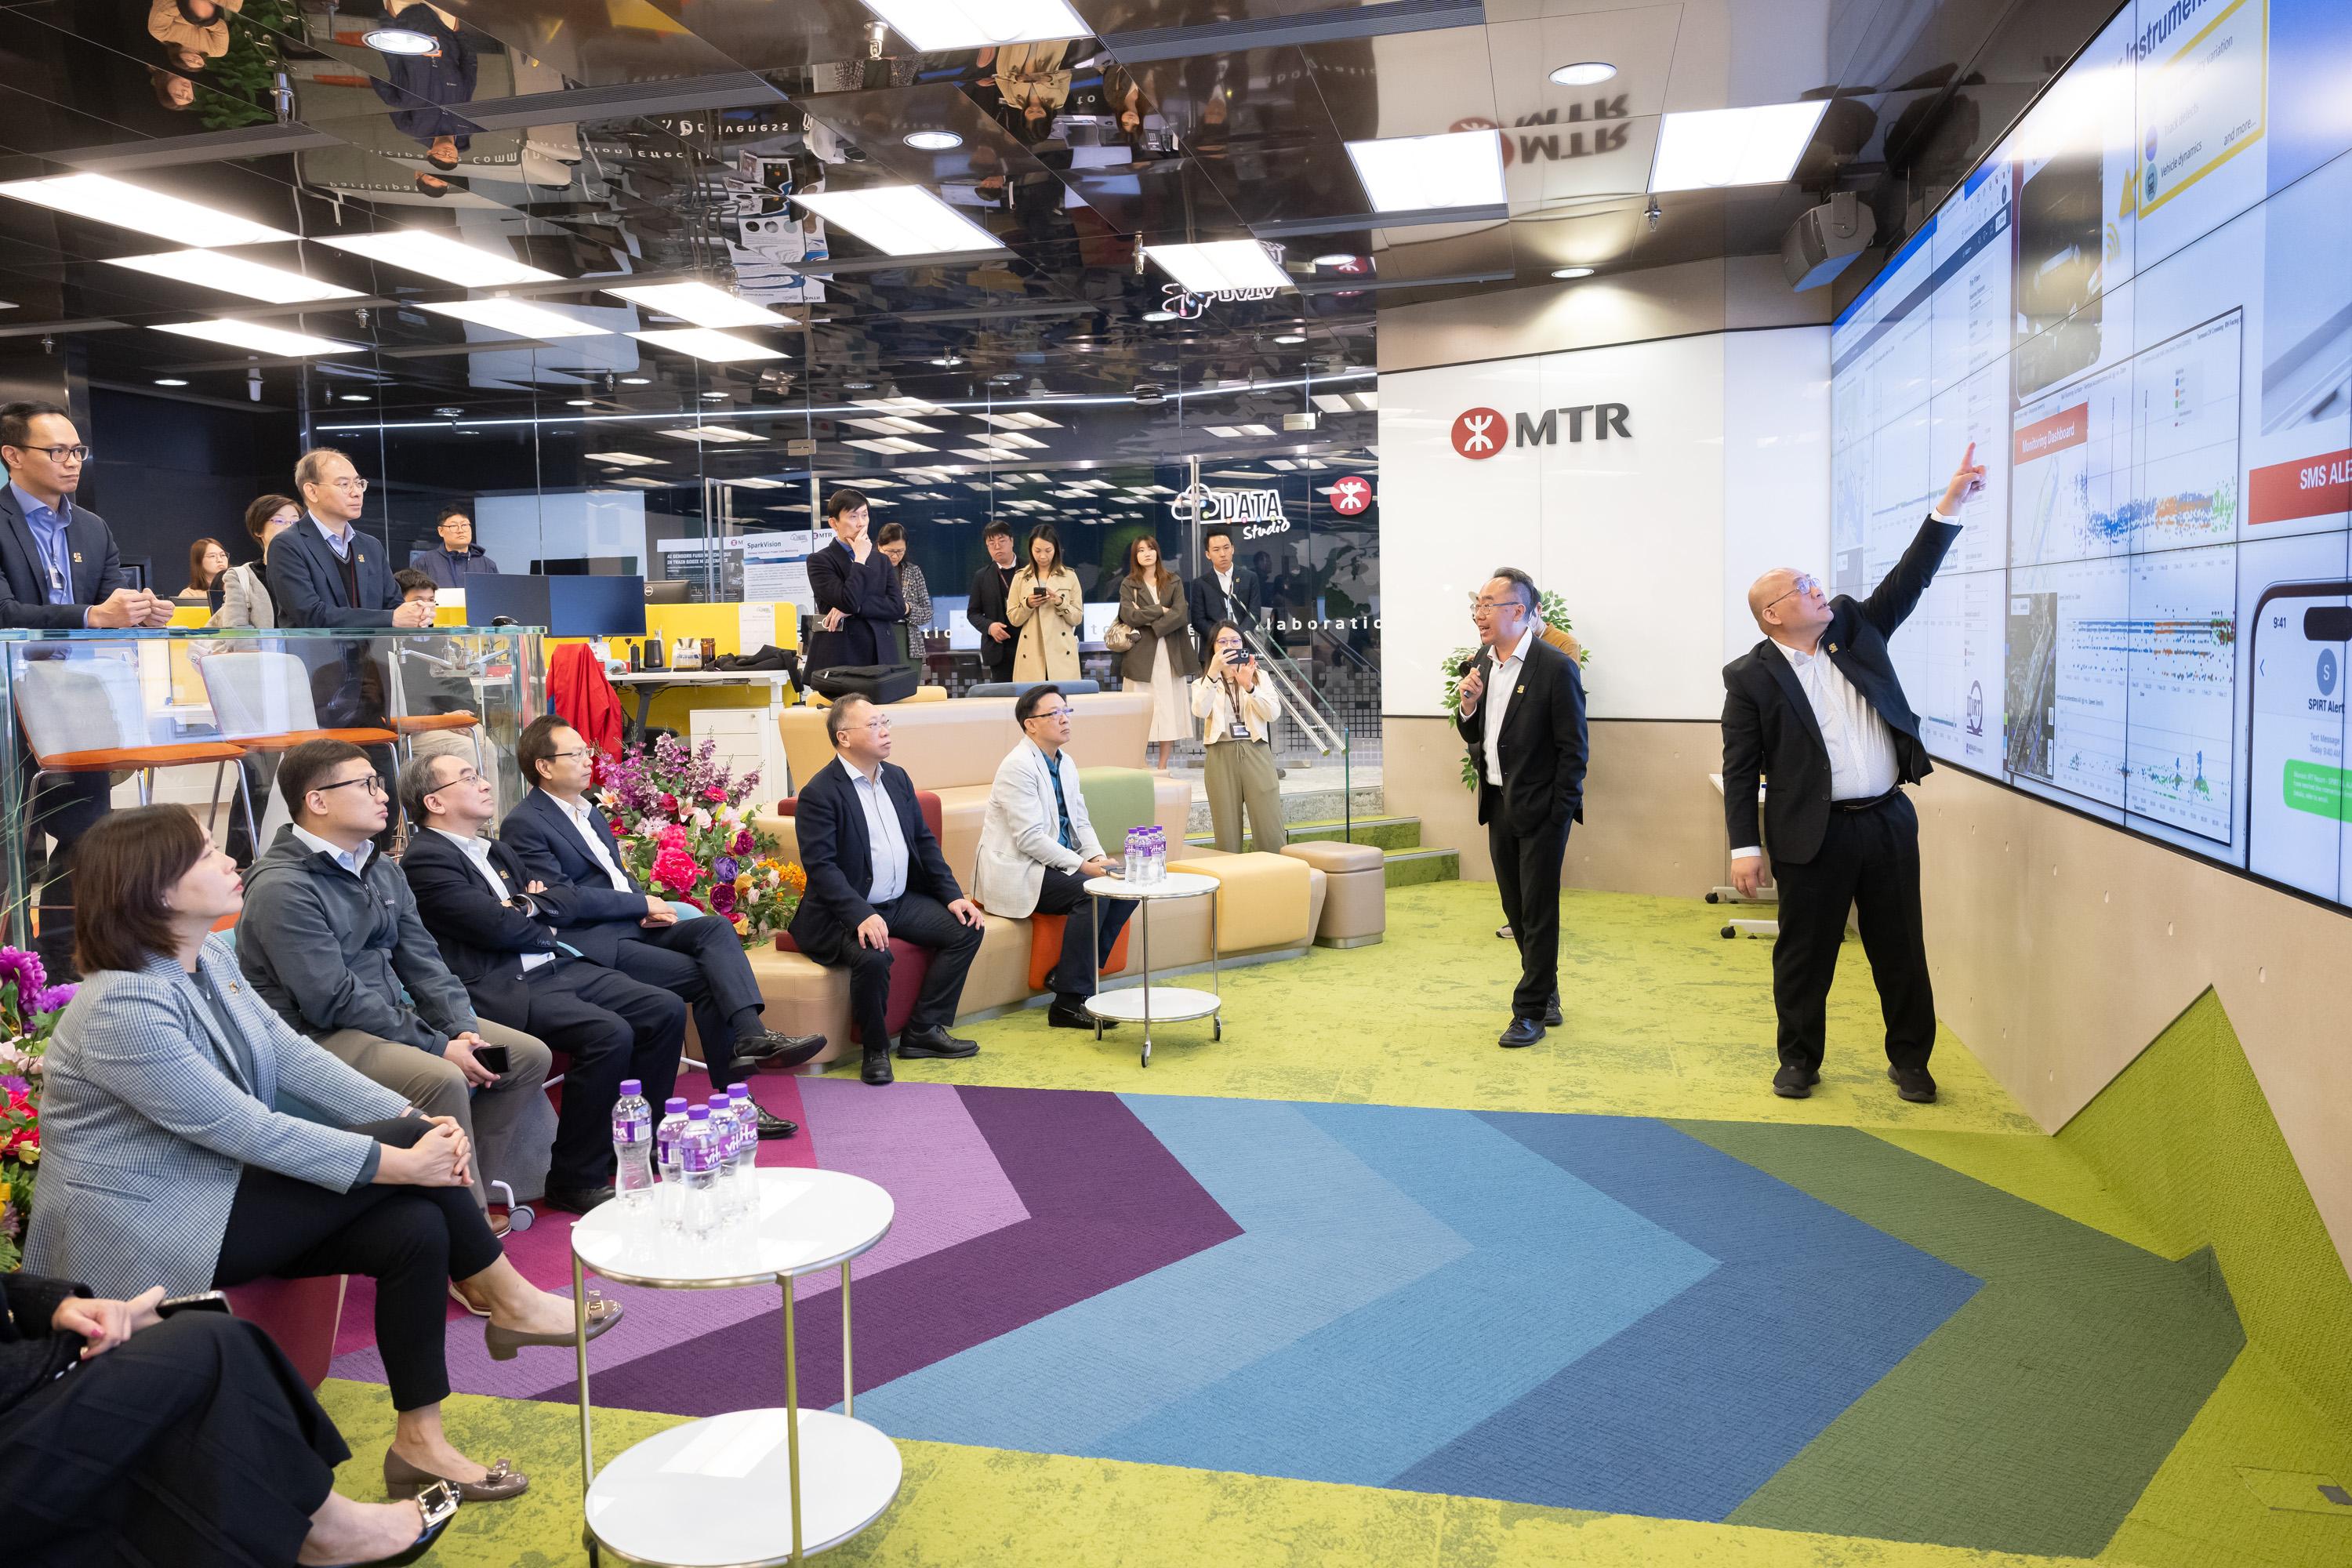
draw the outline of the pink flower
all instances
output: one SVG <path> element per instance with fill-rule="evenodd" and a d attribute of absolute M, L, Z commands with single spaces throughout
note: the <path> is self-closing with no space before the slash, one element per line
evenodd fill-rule
<path fill-rule="evenodd" d="M 701 793 L 704 800 L 715 805 L 724 803 L 727 797 L 727 791 L 719 785 L 714 784 L 705 787 Z"/>
<path fill-rule="evenodd" d="M 683 894 L 701 878 L 702 868 L 681 845 L 665 845 L 653 861 L 652 873 L 656 880 L 674 892 Z"/>
<path fill-rule="evenodd" d="M 756 849 L 756 839 L 751 829 L 746 828 L 738 833 L 731 847 L 734 854 L 739 857 L 750 856 Z"/>
<path fill-rule="evenodd" d="M 679 802 L 675 795 L 665 793 L 658 796 L 656 804 L 659 809 L 665 816 L 674 817 L 679 814 Z"/>

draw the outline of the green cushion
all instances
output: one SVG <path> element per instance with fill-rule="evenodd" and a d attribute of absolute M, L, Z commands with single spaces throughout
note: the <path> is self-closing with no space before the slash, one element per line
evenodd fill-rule
<path fill-rule="evenodd" d="M 1129 829 L 1150 825 L 1154 818 L 1154 775 L 1146 770 L 1114 766 L 1081 768 L 1080 781 L 1087 809 L 1096 833 L 1108 853 L 1116 858 L 1124 853 L 1125 837 Z"/>

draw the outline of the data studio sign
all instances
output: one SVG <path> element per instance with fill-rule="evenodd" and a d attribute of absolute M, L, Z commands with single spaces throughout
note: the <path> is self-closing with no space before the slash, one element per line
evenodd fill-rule
<path fill-rule="evenodd" d="M 1630 438 L 1630 405 L 1621 403 L 1598 403 L 1514 414 L 1508 416 L 1492 408 L 1475 407 L 1456 416 L 1451 430 L 1452 445 L 1459 456 L 1475 460 L 1496 457 L 1507 447 L 1554 446 L 1563 441 L 1578 445 L 1588 439 Z"/>
<path fill-rule="evenodd" d="M 1202 486 L 1179 494 L 1170 502 L 1171 512 L 1179 523 L 1236 526 L 1240 542 L 1288 532 L 1291 525 L 1284 510 L 1280 492 L 1276 489 L 1220 490 Z"/>

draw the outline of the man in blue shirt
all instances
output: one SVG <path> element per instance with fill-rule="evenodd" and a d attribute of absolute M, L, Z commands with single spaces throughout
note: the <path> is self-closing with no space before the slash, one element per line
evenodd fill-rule
<path fill-rule="evenodd" d="M 306 506 L 307 518 L 274 538 L 266 561 L 279 626 L 378 629 L 418 629 L 431 625 L 433 613 L 427 605 L 404 603 L 382 543 L 353 527 L 362 511 L 368 484 L 343 453 L 327 447 L 305 452 L 295 468 L 297 489 Z"/>
<path fill-rule="evenodd" d="M 66 409 L 49 402 L 17 402 L 0 408 L 0 462 L 5 462 L 8 482 L 0 490 L 0 626 L 119 629 L 167 625 L 173 605 L 144 589 L 128 587 L 110 528 L 99 514 L 73 504 L 89 451 Z M 71 976 L 73 936 L 70 875 L 73 847 L 107 807 L 111 775 L 96 772 L 46 778 L 33 805 L 33 849 L 45 836 L 56 842 L 47 859 L 37 950 L 53 979 Z M 28 780 L 34 764 L 27 759 L 21 763 Z"/>

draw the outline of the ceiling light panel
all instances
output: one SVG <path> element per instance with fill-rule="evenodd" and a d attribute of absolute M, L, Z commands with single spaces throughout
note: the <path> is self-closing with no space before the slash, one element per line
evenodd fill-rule
<path fill-rule="evenodd" d="M 657 433 L 667 437 L 689 441 L 728 444 L 756 442 L 761 439 L 757 434 L 738 428 L 717 425 L 702 425 L 662 429 Z"/>
<path fill-rule="evenodd" d="M 925 53 L 984 48 L 1016 43 L 1088 37 L 1090 30 L 1064 0 L 866 0 L 866 7 Z"/>
<path fill-rule="evenodd" d="M 322 244 L 427 277 L 452 287 L 480 288 L 562 280 L 555 274 L 522 264 L 505 252 L 478 249 L 436 232 L 403 229 L 369 235 L 320 237 Z"/>
<path fill-rule="evenodd" d="M 653 310 L 705 327 L 716 329 L 763 325 L 795 325 L 792 319 L 740 298 L 712 285 L 698 281 L 674 283 L 611 288 L 604 291 Z"/>
<path fill-rule="evenodd" d="M 242 321 L 217 319 L 189 322 L 155 325 L 155 330 L 280 357 L 298 357 L 357 349 L 356 344 Z"/>
<path fill-rule="evenodd" d="M 289 304 L 361 297 L 360 291 L 291 271 L 205 249 L 191 249 L 147 255 L 105 258 L 108 264 L 273 304 Z"/>
<path fill-rule="evenodd" d="M 1506 201 L 1500 133 L 1490 129 L 1415 137 L 1387 138 L 1348 142 L 1346 146 L 1372 207 L 1377 212 L 1402 212 L 1499 205 Z"/>
<path fill-rule="evenodd" d="M 792 200 L 831 224 L 839 226 L 885 254 L 898 256 L 956 253 L 1004 248 L 1001 241 L 925 189 L 906 184 L 849 191 L 795 194 Z"/>
<path fill-rule="evenodd" d="M 780 489 L 788 488 L 787 482 L 761 477 L 721 480 L 722 482 L 736 488 L 757 489 Z"/>
<path fill-rule="evenodd" d="M 151 237 L 193 247 L 225 247 L 291 241 L 295 235 L 191 202 L 163 195 L 100 174 L 81 174 L 0 183 L 0 195 L 86 219 L 135 230 Z"/>
<path fill-rule="evenodd" d="M 603 483 L 609 485 L 618 485 L 646 489 L 663 488 L 665 481 L 642 476 L 625 475 L 604 479 Z"/>
<path fill-rule="evenodd" d="M 1827 108 L 1826 100 L 1744 108 L 1666 113 L 1662 119 L 1649 188 L 1654 193 L 1781 183 L 1790 177 Z"/>
<path fill-rule="evenodd" d="M 666 460 L 631 452 L 614 451 L 588 454 L 587 459 L 627 468 L 666 466 Z"/>
<path fill-rule="evenodd" d="M 1060 423 L 1034 413 L 1024 411 L 1006 414 L 974 413 L 972 418 L 1003 428 L 1063 428 Z"/>
<path fill-rule="evenodd" d="M 723 363 L 779 359 L 786 357 L 782 352 L 725 332 L 707 328 L 690 328 L 632 332 L 630 336 L 646 343 L 687 354 L 706 362 Z"/>
<path fill-rule="evenodd" d="M 515 300 L 491 299 L 421 304 L 421 310 L 486 327 L 519 338 L 544 340 L 607 335 L 606 330 L 550 308 Z"/>
<path fill-rule="evenodd" d="M 1263 245 L 1255 240 L 1238 240 L 1147 247 L 1146 255 L 1191 293 L 1204 294 L 1251 289 L 1279 289 L 1292 287 L 1291 279 Z"/>

